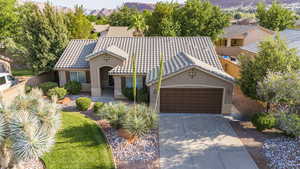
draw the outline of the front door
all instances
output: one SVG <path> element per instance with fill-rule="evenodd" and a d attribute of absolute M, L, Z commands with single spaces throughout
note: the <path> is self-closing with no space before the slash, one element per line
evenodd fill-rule
<path fill-rule="evenodd" d="M 100 67 L 100 71 L 101 87 L 104 88 L 112 88 L 114 85 L 113 78 L 110 74 L 109 76 L 109 71 L 113 68 L 109 67 L 102 67 L 101 69 Z"/>

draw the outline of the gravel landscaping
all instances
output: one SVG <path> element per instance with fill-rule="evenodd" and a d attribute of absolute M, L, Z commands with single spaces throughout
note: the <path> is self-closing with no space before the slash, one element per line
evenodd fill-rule
<path fill-rule="evenodd" d="M 268 165 L 273 169 L 300 169 L 300 140 L 282 137 L 281 138 L 269 139 L 264 142 L 263 149 L 264 153 L 268 160 Z"/>
<path fill-rule="evenodd" d="M 145 161 L 154 160 L 159 157 L 158 156 L 159 152 L 158 139 L 157 131 L 154 131 L 147 135 L 139 138 L 135 142 L 131 143 L 127 143 L 129 141 L 117 135 L 117 131 L 113 128 L 105 129 L 105 133 L 111 146 L 112 146 L 114 156 L 117 161 L 129 161 L 127 162 L 136 161 Z"/>

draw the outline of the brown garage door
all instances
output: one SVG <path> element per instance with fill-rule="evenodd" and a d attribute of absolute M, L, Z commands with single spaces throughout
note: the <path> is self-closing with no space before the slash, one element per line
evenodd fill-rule
<path fill-rule="evenodd" d="M 170 113 L 200 113 L 219 114 L 221 113 L 222 107 L 223 89 L 209 88 L 162 88 L 161 90 L 160 101 L 160 110 L 161 112 Z"/>

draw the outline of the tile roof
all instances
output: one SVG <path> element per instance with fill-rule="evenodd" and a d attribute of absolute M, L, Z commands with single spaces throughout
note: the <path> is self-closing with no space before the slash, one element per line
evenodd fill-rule
<path fill-rule="evenodd" d="M 223 70 L 214 48 L 214 45 L 209 37 L 134 37 L 130 38 L 122 37 L 103 37 L 99 38 L 96 46 L 93 52 L 97 52 L 108 47 L 109 46 L 114 45 L 118 47 L 123 50 L 131 56 L 135 55 L 137 60 L 136 59 L 137 67 L 137 73 L 142 74 L 146 74 L 154 67 L 159 65 L 159 61 L 162 54 L 165 61 L 176 55 L 180 52 L 186 52 L 202 61 L 215 67 L 221 70 Z M 117 66 L 109 72 L 112 74 L 129 74 L 132 72 L 131 61 L 131 57 L 128 58 L 122 66 Z"/>
<path fill-rule="evenodd" d="M 109 29 L 109 25 L 108 24 L 106 25 L 94 25 L 94 30 L 92 31 L 100 33 L 108 30 Z"/>
<path fill-rule="evenodd" d="M 220 37 L 227 38 L 231 38 L 231 37 L 244 35 L 245 36 L 248 34 L 246 33 L 255 29 L 261 29 L 268 32 L 273 33 L 272 31 L 257 25 L 232 25 L 230 26 L 225 28 L 224 31 L 223 35 Z"/>
<path fill-rule="evenodd" d="M 280 33 L 281 38 L 285 39 L 287 43 L 290 48 L 296 48 L 298 50 L 298 54 L 300 57 L 300 30 L 296 30 L 288 29 L 281 32 Z M 241 48 L 242 49 L 253 53 L 257 53 L 259 52 L 259 48 L 258 46 L 261 41 L 253 43 L 252 43 Z"/>
<path fill-rule="evenodd" d="M 86 56 L 86 59 L 87 61 L 99 55 L 104 54 L 109 54 L 117 57 L 123 60 L 125 60 L 129 58 L 129 54 L 123 50 L 113 45 L 110 46 L 98 52 L 96 52 Z"/>
<path fill-rule="evenodd" d="M 205 72 L 207 72 L 212 74 L 219 78 L 234 82 L 234 78 L 223 71 L 219 69 L 197 59 L 188 54 L 183 52 L 179 52 L 177 55 L 171 58 L 164 63 L 163 68 L 163 78 L 169 77 L 169 76 L 191 68 L 197 68 Z M 160 71 L 160 67 L 158 66 L 154 68 L 147 74 L 146 82 L 148 85 L 153 83 L 157 81 L 158 79 L 158 72 Z"/>
<path fill-rule="evenodd" d="M 93 50 L 95 47 L 97 40 L 71 40 L 60 58 L 56 64 L 54 68 L 55 69 L 74 68 L 72 69 L 89 68 L 89 61 L 88 63 L 85 59 L 85 57 L 93 52 Z"/>
<path fill-rule="evenodd" d="M 124 61 L 123 65 L 117 66 L 110 71 L 111 74 L 132 74 L 131 56 L 135 55 L 137 64 L 137 74 L 146 74 L 155 67 L 158 66 L 161 55 L 163 56 L 163 60 L 166 61 L 175 56 L 180 52 L 184 52 L 217 69 L 223 72 L 223 69 L 217 55 L 210 37 L 130 37 L 101 37 L 97 40 L 72 40 L 57 63 L 54 69 L 73 68 L 88 68 L 89 64 L 86 60 L 87 55 L 93 55 L 109 48 L 114 51 L 114 53 L 122 53 L 119 51 L 117 52 L 116 48 L 120 49 L 124 53 L 128 54 L 129 58 Z"/>
<path fill-rule="evenodd" d="M 133 37 L 134 31 L 134 29 L 128 29 L 128 27 L 114 26 L 110 26 L 107 33 L 106 37 Z"/>

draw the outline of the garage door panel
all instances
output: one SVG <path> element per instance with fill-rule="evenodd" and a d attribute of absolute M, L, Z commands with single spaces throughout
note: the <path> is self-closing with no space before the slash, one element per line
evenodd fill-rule
<path fill-rule="evenodd" d="M 170 112 L 177 113 L 210 113 L 217 114 L 221 113 L 222 106 L 223 90 L 224 89 L 208 88 L 164 88 L 161 90 L 160 105 L 161 112 L 166 112 L 166 113 Z"/>

